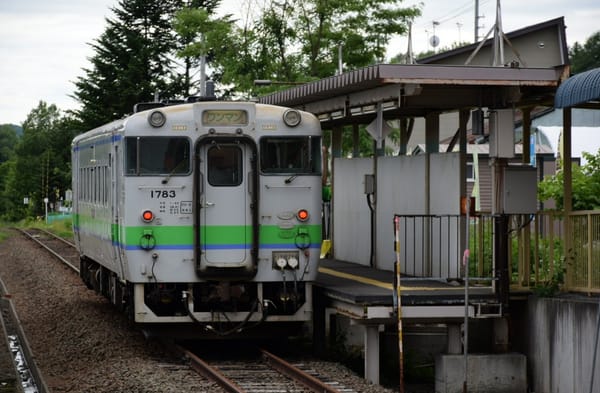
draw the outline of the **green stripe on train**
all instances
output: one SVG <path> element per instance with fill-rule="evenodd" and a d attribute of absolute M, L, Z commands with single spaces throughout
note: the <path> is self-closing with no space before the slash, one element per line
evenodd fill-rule
<path fill-rule="evenodd" d="M 111 239 L 127 246 L 138 245 L 141 237 L 150 232 L 161 245 L 192 245 L 194 233 L 192 226 L 164 226 L 150 225 L 121 227 L 116 224 L 111 224 L 88 216 L 74 215 L 74 226 L 99 236 L 105 235 L 110 224 Z M 288 228 L 281 228 L 276 225 L 261 225 L 259 236 L 261 244 L 287 244 L 294 242 L 298 233 L 306 234 L 311 243 L 321 242 L 321 225 L 299 225 Z M 252 237 L 252 226 L 201 226 L 201 233 L 209 229 L 206 233 L 208 238 L 202 240 L 209 244 L 247 244 Z M 122 239 L 120 233 L 124 235 Z"/>

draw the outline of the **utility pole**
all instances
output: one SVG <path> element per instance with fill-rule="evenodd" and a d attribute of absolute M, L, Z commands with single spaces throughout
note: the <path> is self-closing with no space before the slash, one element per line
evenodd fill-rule
<path fill-rule="evenodd" d="M 474 33 L 474 43 L 478 43 L 479 31 L 479 0 L 475 0 L 475 4 Z"/>

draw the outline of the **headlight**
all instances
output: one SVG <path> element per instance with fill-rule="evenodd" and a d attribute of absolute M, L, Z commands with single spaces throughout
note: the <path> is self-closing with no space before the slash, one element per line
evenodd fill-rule
<path fill-rule="evenodd" d="M 164 125 L 166 121 L 166 117 L 163 112 L 156 110 L 150 113 L 148 117 L 148 121 L 150 125 L 157 128 L 162 126 Z"/>
<path fill-rule="evenodd" d="M 299 125 L 301 121 L 301 115 L 299 111 L 294 109 L 289 109 L 284 112 L 283 116 L 283 120 L 286 125 L 290 127 L 295 127 Z"/>

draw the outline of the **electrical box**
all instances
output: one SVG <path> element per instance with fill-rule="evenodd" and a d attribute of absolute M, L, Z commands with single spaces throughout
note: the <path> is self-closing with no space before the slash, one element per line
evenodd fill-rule
<path fill-rule="evenodd" d="M 525 165 L 510 165 L 504 168 L 503 206 L 503 212 L 506 214 L 533 214 L 537 212 L 537 168 Z"/>
<path fill-rule="evenodd" d="M 374 194 L 375 190 L 375 176 L 372 174 L 365 174 L 364 177 L 364 193 L 368 195 L 373 194 Z"/>
<path fill-rule="evenodd" d="M 472 135 L 483 135 L 484 133 L 484 115 L 483 110 L 479 109 L 471 111 L 472 127 Z"/>
<path fill-rule="evenodd" d="M 489 127 L 490 131 L 489 144 L 489 153 L 490 157 L 505 158 L 514 158 L 515 152 L 514 114 L 513 109 L 502 109 L 500 110 L 494 110 L 489 112 Z"/>

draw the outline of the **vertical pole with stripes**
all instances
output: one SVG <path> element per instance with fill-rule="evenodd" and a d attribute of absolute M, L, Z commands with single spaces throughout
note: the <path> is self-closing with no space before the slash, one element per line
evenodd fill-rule
<path fill-rule="evenodd" d="M 396 214 L 394 217 L 394 226 L 395 238 L 394 247 L 396 256 L 395 271 L 395 285 L 394 290 L 398 329 L 399 360 L 399 389 L 400 393 L 404 393 L 404 369 L 403 365 L 404 361 L 403 356 L 403 345 L 402 322 L 401 299 L 401 283 L 400 276 L 401 278 L 400 251 L 400 236 L 399 223 L 400 219 Z"/>

